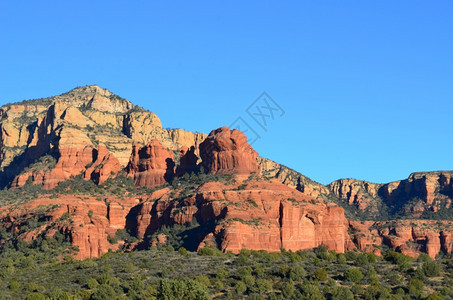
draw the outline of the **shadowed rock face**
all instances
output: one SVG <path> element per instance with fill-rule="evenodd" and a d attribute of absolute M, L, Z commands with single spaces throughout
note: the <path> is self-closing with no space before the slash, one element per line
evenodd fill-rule
<path fill-rule="evenodd" d="M 257 159 L 258 155 L 256 151 L 248 144 L 246 136 L 241 132 L 235 129 L 231 130 L 227 127 L 223 127 L 212 131 L 206 139 L 200 146 L 200 154 L 204 164 L 210 173 L 215 174 L 233 174 L 246 175 L 253 172 L 258 173 L 258 168 Z"/>
<path fill-rule="evenodd" d="M 145 186 L 152 187 L 164 184 L 166 182 L 171 181 L 174 176 L 174 169 L 175 165 L 174 160 L 174 155 L 172 151 L 162 146 L 158 140 L 154 139 L 145 146 L 141 148 L 136 144 L 134 144 L 131 157 L 128 165 L 126 169 L 127 175 L 134 177 L 134 181 L 137 186 Z"/>
<path fill-rule="evenodd" d="M 176 175 L 178 176 L 182 176 L 186 173 L 192 173 L 197 171 L 198 169 L 198 164 L 197 166 L 198 159 L 197 155 L 195 153 L 195 147 L 191 147 L 189 148 L 185 146 L 184 146 L 180 149 L 179 153 L 180 157 L 180 163 L 178 167 L 177 166 Z"/>

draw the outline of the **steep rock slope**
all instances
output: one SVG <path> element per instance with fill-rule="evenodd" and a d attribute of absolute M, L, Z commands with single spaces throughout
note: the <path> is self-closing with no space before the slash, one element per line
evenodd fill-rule
<path fill-rule="evenodd" d="M 372 218 L 377 219 L 399 218 L 452 219 L 453 215 L 452 203 L 453 195 L 453 181 L 452 183 L 453 172 L 449 171 L 441 171 L 437 172 L 423 172 L 411 174 L 408 179 L 384 184 L 374 184 L 369 182 L 350 179 L 341 179 L 330 184 L 329 187 L 333 194 L 345 202 L 359 213 L 364 212 Z"/>
<path fill-rule="evenodd" d="M 165 147 L 176 152 L 183 147 L 194 147 L 197 156 L 200 143 L 205 139 L 206 135 L 199 133 L 194 133 L 178 129 L 164 130 L 158 117 L 154 114 L 136 106 L 130 102 L 117 96 L 106 90 L 94 85 L 76 88 L 67 93 L 49 98 L 25 101 L 21 103 L 9 104 L 0 108 L 0 176 L 2 188 L 11 185 L 15 187 L 21 186 L 30 179 L 33 184 L 41 184 L 46 188 L 52 188 L 59 182 L 67 179 L 72 176 L 84 173 L 87 165 L 92 164 L 92 152 L 100 144 L 105 145 L 106 149 L 117 159 L 123 168 L 128 164 L 132 149 L 132 144 L 136 143 L 142 146 L 155 138 Z M 53 157 L 57 161 L 55 166 L 58 170 L 52 171 L 53 166 L 44 168 L 35 165 L 45 156 Z M 39 170 L 31 170 L 35 167 Z"/>

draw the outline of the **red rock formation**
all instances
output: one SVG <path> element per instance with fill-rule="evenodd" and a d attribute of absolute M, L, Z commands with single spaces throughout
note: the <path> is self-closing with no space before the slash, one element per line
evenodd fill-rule
<path fill-rule="evenodd" d="M 364 210 L 371 206 L 375 206 L 376 204 L 375 198 L 378 197 L 378 190 L 380 187 L 380 185 L 368 182 L 351 179 L 341 179 L 330 183 L 329 188 L 335 195 L 341 199 L 347 200 L 349 205 L 354 205 L 360 210 Z M 376 207 L 371 207 L 375 212 L 379 209 Z"/>
<path fill-rule="evenodd" d="M 342 209 L 337 207 L 327 207 L 320 202 L 282 184 L 257 181 L 251 181 L 244 190 L 237 190 L 237 186 L 231 186 L 213 182 L 204 184 L 198 188 L 198 193 L 188 197 L 182 202 L 175 202 L 168 198 L 168 194 L 154 193 L 150 199 L 140 204 L 137 215 L 129 224 L 132 227 L 136 226 L 138 235 L 142 237 L 151 233 L 164 224 L 189 224 L 195 216 L 200 223 L 207 223 L 213 220 L 224 220 L 205 237 L 198 237 L 200 243 L 213 239 L 220 242 L 219 246 L 221 250 L 237 252 L 242 248 L 272 251 L 279 251 L 282 247 L 293 250 L 308 249 L 324 244 L 333 250 L 343 252 L 346 246 L 350 244 L 350 240 L 347 234 L 348 224 Z"/>
<path fill-rule="evenodd" d="M 101 145 L 96 150 L 90 146 L 82 148 L 66 148 L 58 149 L 58 160 L 55 166 L 50 170 L 46 167 L 35 169 L 33 168 L 17 176 L 12 182 L 11 187 L 14 188 L 20 187 L 26 184 L 27 180 L 31 179 L 32 184 L 42 185 L 44 189 L 51 189 L 55 187 L 61 182 L 83 173 L 86 180 L 92 179 L 96 184 L 100 184 L 117 173 L 122 169 L 116 157 L 109 153 L 105 146 Z M 87 165 L 92 165 L 88 168 L 86 168 Z"/>
<path fill-rule="evenodd" d="M 0 211 L 0 218 L 2 218 L 2 227 L 8 227 L 13 228 L 22 226 L 14 219 L 24 220 L 36 214 L 43 214 L 42 218 L 49 220 L 49 223 L 28 233 L 23 236 L 25 240 L 30 241 L 38 237 L 39 235 L 44 234 L 48 237 L 52 237 L 56 232 L 60 232 L 70 237 L 72 244 L 78 247 L 79 251 L 74 254 L 75 259 L 81 259 L 99 257 L 110 249 L 115 251 L 118 247 L 118 244 L 113 245 L 109 243 L 108 238 L 109 236 L 113 237 L 118 229 L 125 228 L 126 216 L 129 212 L 131 207 L 137 203 L 134 199 L 121 200 L 121 206 L 116 199 L 111 199 L 109 204 L 90 197 L 86 197 L 82 200 L 78 197 L 74 195 L 60 195 L 58 198 L 52 199 L 41 197 L 26 203 L 14 209 L 10 213 L 4 206 Z M 66 212 L 69 216 L 69 219 L 60 219 Z M 42 213 L 43 208 L 49 208 Z"/>
<path fill-rule="evenodd" d="M 157 139 L 154 139 L 145 146 L 141 148 L 136 144 L 133 145 L 132 154 L 128 165 L 126 169 L 128 176 L 133 176 L 136 185 L 141 186 L 146 186 L 151 187 L 161 185 L 169 181 L 173 178 L 175 165 L 174 160 L 174 155 L 172 151 L 163 147 Z"/>
<path fill-rule="evenodd" d="M 82 149 L 74 148 L 64 148 L 58 151 L 59 153 L 59 157 L 57 163 L 54 168 L 50 170 L 46 169 L 42 169 L 38 170 L 32 169 L 17 176 L 12 182 L 11 187 L 14 188 L 20 187 L 26 184 L 27 180 L 31 179 L 31 183 L 35 184 L 42 185 L 44 189 L 51 189 L 57 186 L 59 182 L 67 180 L 74 176 L 81 174 L 85 170 L 85 166 L 92 162 L 92 152 L 93 150 L 90 146 Z"/>
<path fill-rule="evenodd" d="M 425 211 L 439 212 L 450 207 L 452 202 L 453 194 L 453 172 L 447 171 L 440 171 L 438 172 L 424 172 L 411 174 L 408 179 L 384 184 L 374 184 L 369 182 L 351 179 L 341 179 L 333 182 L 328 186 L 331 192 L 341 200 L 346 200 L 348 204 L 362 211 L 366 209 L 368 213 L 373 213 L 378 220 L 380 206 L 400 206 L 399 212 L 410 218 L 420 218 Z M 404 206 L 407 201 L 409 205 Z"/>
<path fill-rule="evenodd" d="M 231 130 L 227 127 L 223 127 L 212 131 L 206 139 L 200 146 L 200 154 L 204 164 L 212 174 L 249 174 L 253 172 L 258 173 L 258 168 L 257 159 L 258 155 L 256 151 L 248 144 L 246 136 L 241 132 L 235 129 Z"/>
<path fill-rule="evenodd" d="M 399 221 L 377 222 L 369 221 L 365 222 L 349 221 L 353 239 L 360 250 L 369 252 L 383 243 L 402 253 L 411 256 L 416 257 L 423 251 L 433 258 L 442 250 L 447 253 L 452 253 L 452 239 L 453 222 L 449 221 L 406 220 Z"/>
<path fill-rule="evenodd" d="M 108 178 L 113 177 L 122 169 L 120 163 L 116 157 L 110 153 L 104 145 L 99 145 L 98 149 L 93 151 L 93 158 L 94 162 L 91 166 L 87 168 L 84 175 L 85 179 L 89 179 L 93 180 L 97 184 L 101 184 L 107 180 Z"/>
<path fill-rule="evenodd" d="M 195 153 L 195 148 L 193 147 L 189 148 L 185 146 L 184 146 L 179 150 L 180 158 L 180 163 L 176 170 L 176 174 L 177 176 L 181 176 L 187 173 L 195 172 L 197 169 L 197 164 L 198 158 Z"/>
<path fill-rule="evenodd" d="M 80 250 L 75 257 L 79 259 L 99 256 L 111 249 L 115 250 L 119 245 L 111 245 L 108 241 L 108 237 L 114 236 L 117 230 L 126 228 L 140 238 L 152 235 L 163 225 L 183 224 L 188 225 L 195 219 L 207 229 L 189 238 L 197 248 L 206 244 L 217 246 L 223 251 L 237 252 L 243 248 L 272 251 L 278 251 L 282 248 L 290 250 L 310 249 L 324 244 L 330 249 L 340 252 L 357 248 L 364 251 L 380 254 L 379 246 L 385 244 L 396 250 L 408 255 L 416 256 L 421 252 L 426 252 L 433 258 L 442 250 L 448 253 L 453 252 L 453 221 L 417 221 L 367 222 L 347 221 L 341 208 L 327 205 L 298 191 L 276 182 L 253 180 L 246 183 L 245 187 L 239 188 L 239 183 L 226 184 L 218 182 L 209 182 L 197 187 L 194 193 L 183 198 L 178 197 L 180 191 L 169 188 L 160 189 L 141 199 L 129 198 L 122 200 L 108 199 L 109 203 L 85 196 L 82 198 L 76 195 L 62 195 L 54 199 L 42 197 L 15 207 L 7 206 L 0 208 L 1 226 L 16 231 L 42 207 L 52 207 L 42 215 L 50 223 L 20 236 L 28 242 L 43 233 L 50 237 L 58 231 L 67 235 Z M 69 213 L 70 220 L 59 220 L 64 213 Z M 139 245 L 125 245 L 129 250 Z M 217 224 L 209 228 L 208 224 Z"/>

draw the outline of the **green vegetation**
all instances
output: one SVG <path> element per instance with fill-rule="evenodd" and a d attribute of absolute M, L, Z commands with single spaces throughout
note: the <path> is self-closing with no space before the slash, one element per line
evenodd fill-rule
<path fill-rule="evenodd" d="M 121 199 L 127 196 L 148 194 L 153 192 L 156 189 L 150 189 L 146 187 L 136 187 L 132 178 L 126 176 L 124 172 L 121 172 L 114 178 L 109 179 L 99 186 L 91 181 L 83 179 L 81 175 L 79 175 L 71 179 L 59 183 L 58 186 L 51 190 L 43 190 L 40 185 L 34 185 L 29 182 L 22 187 L 15 189 L 8 189 L 0 190 L 0 205 L 19 205 L 36 198 L 40 195 L 46 195 L 52 198 L 56 198 L 60 195 L 65 194 L 71 194 L 93 196 L 100 200 L 110 196 L 115 196 Z M 46 156 L 46 160 L 51 159 Z"/>
<path fill-rule="evenodd" d="M 356 299 L 443 299 L 453 296 L 453 261 L 449 258 L 433 261 L 425 256 L 418 259 L 413 259 L 397 252 L 389 252 L 382 258 L 357 252 L 338 254 L 323 247 L 312 250 L 292 252 L 283 250 L 273 253 L 243 249 L 239 254 L 223 253 L 212 247 L 201 248 L 196 254 L 181 247 L 176 252 L 172 246 L 164 245 L 141 251 L 126 253 L 107 253 L 99 258 L 80 261 L 73 260 L 68 254 L 74 251 L 66 237 L 59 233 L 52 239 L 42 236 L 29 245 L 9 233 L 2 231 L 0 235 L 0 279 L 1 299 L 212 299 Z M 123 239 L 128 233 L 121 231 L 116 234 Z"/>

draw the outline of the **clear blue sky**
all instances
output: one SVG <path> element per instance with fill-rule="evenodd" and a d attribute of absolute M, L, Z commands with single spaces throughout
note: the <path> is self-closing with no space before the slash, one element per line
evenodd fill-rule
<path fill-rule="evenodd" d="M 157 1 L 4 1 L 0 2 L 0 104 L 59 94 L 81 85 L 98 84 L 158 114 L 165 127 L 175 127 L 208 133 L 211 129 L 229 124 L 241 115 L 262 137 L 253 145 L 260 154 L 291 167 L 324 184 L 339 178 L 354 178 L 378 182 L 385 182 L 406 178 L 410 172 L 453 169 L 452 151 L 453 147 L 452 114 L 453 102 L 453 1 Z M 268 124 L 266 133 L 244 111 L 263 91 L 267 91 L 287 113 Z"/>

